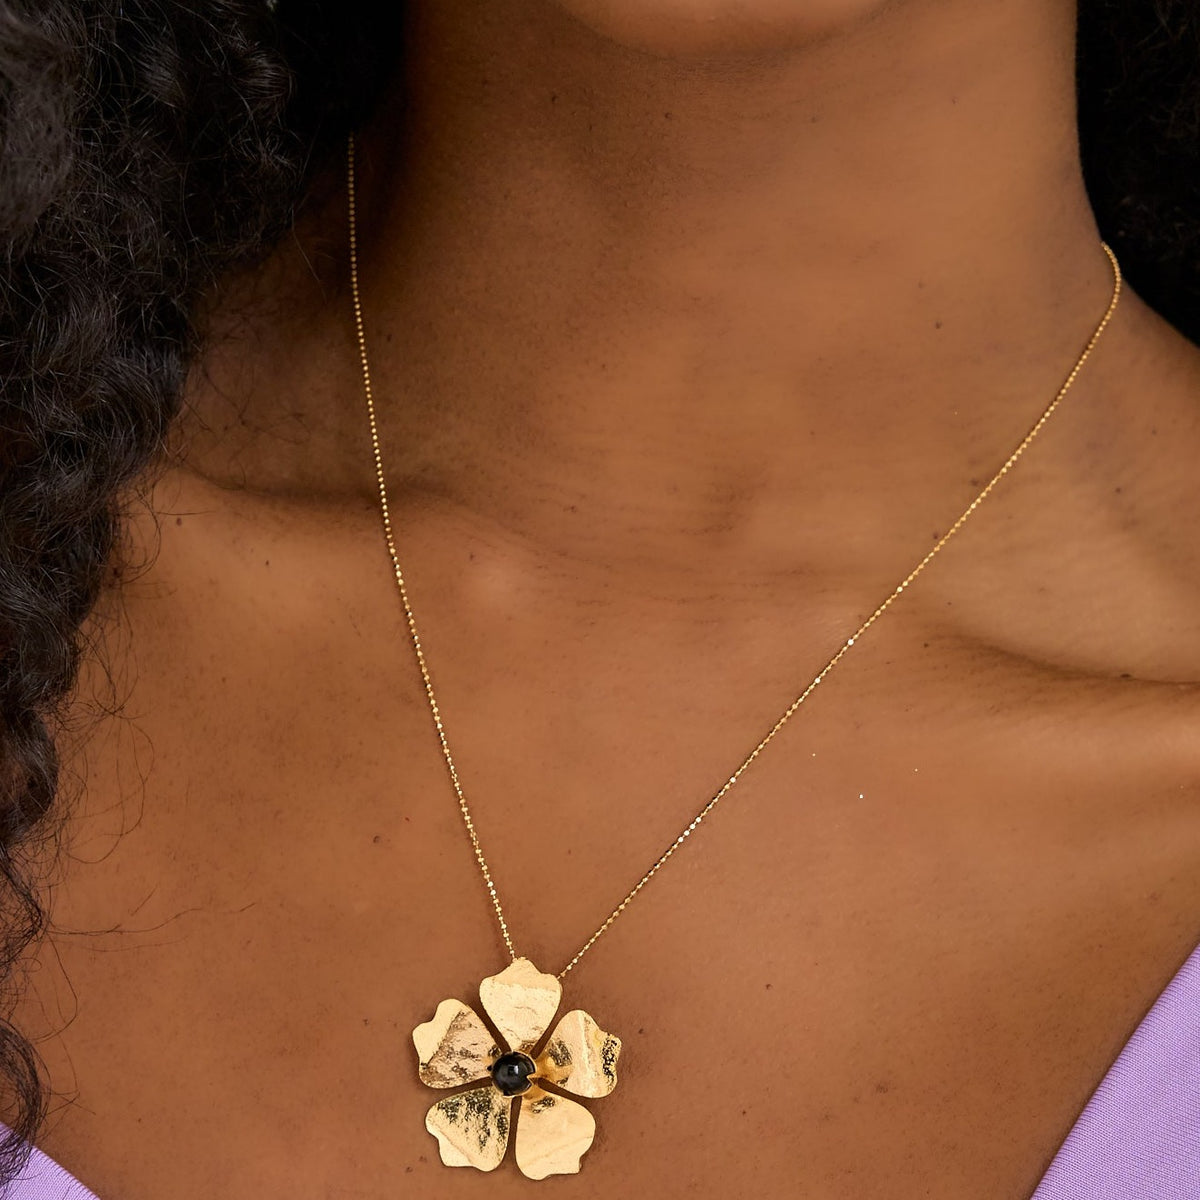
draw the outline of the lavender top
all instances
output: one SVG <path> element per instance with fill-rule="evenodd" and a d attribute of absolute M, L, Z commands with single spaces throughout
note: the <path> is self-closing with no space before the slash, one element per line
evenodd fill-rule
<path fill-rule="evenodd" d="M 1200 949 L 1199 945 L 1162 993 L 1096 1089 L 1029 1200 L 1196 1200 L 1200 1195 Z M 36 1149 L 23 1176 L 4 1193 L 4 1200 L 100 1200 L 93 1193 Z"/>

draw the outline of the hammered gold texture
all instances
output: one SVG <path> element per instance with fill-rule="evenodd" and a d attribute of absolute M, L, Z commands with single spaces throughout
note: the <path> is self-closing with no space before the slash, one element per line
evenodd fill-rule
<path fill-rule="evenodd" d="M 616 1067 L 622 1044 L 619 1038 L 602 1030 L 590 1015 L 581 1010 L 572 1010 L 561 1018 L 544 1050 L 537 1060 L 538 1074 L 552 1083 L 576 1095 L 591 1098 L 600 1098 L 610 1094 L 617 1084 Z"/>
<path fill-rule="evenodd" d="M 519 1169 L 531 1179 L 576 1172 L 596 1133 L 592 1113 L 574 1101 L 537 1086 L 538 1078 L 578 1095 L 595 1099 L 609 1094 L 617 1084 L 616 1067 L 622 1041 L 601 1029 L 589 1013 L 574 1009 L 561 1017 L 537 1061 L 533 1085 L 522 1097 L 516 1128 L 515 1156 Z M 452 1166 L 472 1166 L 485 1171 L 493 1170 L 502 1162 L 509 1139 L 514 1102 L 494 1082 L 445 1097 L 428 1110 L 425 1127 L 438 1139 L 442 1162 Z M 476 1012 L 456 998 L 441 1001 L 432 1019 L 413 1030 L 421 1080 L 433 1088 L 455 1086 L 486 1078 L 502 1049 Z M 511 1047 L 527 1053 L 544 1035 L 561 1000 L 561 985 L 555 977 L 541 972 L 527 959 L 518 959 L 503 971 L 482 981 L 479 994 L 487 1012 Z"/>
<path fill-rule="evenodd" d="M 560 1003 L 562 986 L 554 976 L 540 972 L 527 958 L 517 958 L 502 973 L 486 978 L 480 985 L 480 999 L 488 1016 L 513 1050 L 527 1052 L 535 1046 L 547 1029 Z"/>
<path fill-rule="evenodd" d="M 509 1135 L 512 1101 L 490 1084 L 442 1098 L 427 1111 L 426 1128 L 437 1138 L 442 1162 L 449 1166 L 468 1166 L 490 1172 L 500 1165 L 506 1151 Z"/>
<path fill-rule="evenodd" d="M 491 1064 L 501 1053 L 494 1037 L 470 1007 L 455 999 L 446 999 L 439 1005 L 432 1020 L 416 1027 L 412 1035 L 419 1059 L 419 1078 L 428 1086 L 441 1088 L 458 1086 L 487 1078 Z"/>
<path fill-rule="evenodd" d="M 539 1180 L 555 1174 L 570 1174 L 579 1172 L 582 1157 L 591 1146 L 595 1135 L 595 1119 L 586 1108 L 572 1100 L 551 1094 L 534 1085 L 522 1098 L 517 1127 L 515 1156 L 518 1167 L 529 1178 Z"/>

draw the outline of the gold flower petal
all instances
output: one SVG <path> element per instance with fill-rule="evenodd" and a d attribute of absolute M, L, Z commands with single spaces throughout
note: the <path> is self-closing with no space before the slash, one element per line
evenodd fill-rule
<path fill-rule="evenodd" d="M 473 1082 L 487 1077 L 491 1063 L 501 1054 L 494 1037 L 470 1007 L 455 999 L 445 999 L 438 1007 L 432 1020 L 416 1027 L 412 1035 L 419 1059 L 419 1078 L 430 1087 L 450 1087 Z"/>
<path fill-rule="evenodd" d="M 517 1126 L 515 1156 L 518 1167 L 530 1179 L 543 1179 L 550 1175 L 577 1173 L 580 1168 L 580 1160 L 590 1147 L 595 1136 L 595 1119 L 586 1108 L 572 1100 L 548 1093 L 535 1085 L 522 1096 L 520 1113 Z"/>
<path fill-rule="evenodd" d="M 602 1030 L 590 1015 L 581 1010 L 572 1010 L 561 1018 L 543 1052 L 537 1059 L 538 1074 L 575 1095 L 593 1098 L 604 1097 L 611 1093 L 617 1084 L 616 1067 L 622 1044 L 619 1038 Z"/>
<path fill-rule="evenodd" d="M 549 1026 L 561 999 L 561 985 L 556 977 L 539 972 L 528 959 L 518 958 L 499 974 L 485 979 L 480 986 L 480 997 L 485 1010 L 513 1051 L 527 1052 L 536 1044 Z"/>
<path fill-rule="evenodd" d="M 509 1134 L 512 1101 L 490 1085 L 445 1097 L 429 1109 L 426 1118 L 426 1127 L 438 1140 L 442 1163 L 449 1166 L 471 1166 L 483 1171 L 491 1171 L 500 1165 L 506 1151 Z"/>

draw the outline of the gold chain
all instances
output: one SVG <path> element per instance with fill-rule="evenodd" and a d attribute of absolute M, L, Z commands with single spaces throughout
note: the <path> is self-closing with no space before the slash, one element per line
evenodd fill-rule
<path fill-rule="evenodd" d="M 1007 459 L 944 534 L 884 600 L 844 642 L 716 792 L 593 933 L 557 977 L 563 979 L 706 818 L 827 675 L 891 605 L 908 588 L 1020 458 L 1062 401 L 1113 315 L 1120 296 L 1122 276 L 1116 256 L 1106 243 L 1100 242 L 1111 263 L 1115 282 L 1109 306 L 1057 394 Z M 355 189 L 355 142 L 352 134 L 348 142 L 347 174 L 351 286 L 358 342 L 384 533 L 409 630 L 441 748 L 475 857 L 483 876 L 506 947 L 513 961 L 518 957 L 490 869 L 484 854 L 451 752 L 403 576 L 389 510 L 382 454 L 367 354 L 359 286 Z"/>

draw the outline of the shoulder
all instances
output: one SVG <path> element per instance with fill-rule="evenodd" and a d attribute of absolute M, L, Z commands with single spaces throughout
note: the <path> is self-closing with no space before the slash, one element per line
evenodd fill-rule
<path fill-rule="evenodd" d="M 960 540 L 957 565 L 930 594 L 930 603 L 941 606 L 939 618 L 968 639 L 1049 672 L 1102 682 L 1163 684 L 1162 702 L 1190 708 L 1200 696 L 1200 578 L 1200 350 L 1128 290 L 1113 325 L 1054 418 Z"/>

